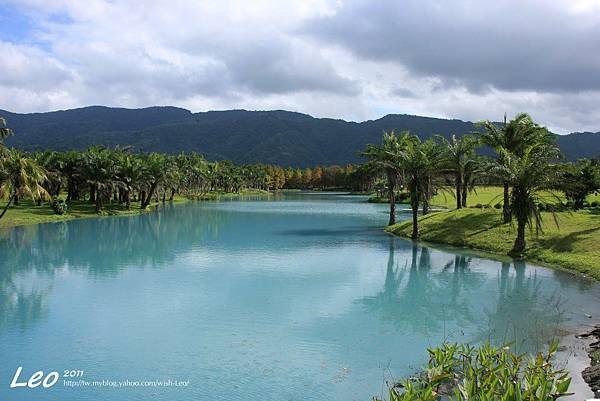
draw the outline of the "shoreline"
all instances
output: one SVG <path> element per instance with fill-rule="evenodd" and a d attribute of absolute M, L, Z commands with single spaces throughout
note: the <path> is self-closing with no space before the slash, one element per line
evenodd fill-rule
<path fill-rule="evenodd" d="M 598 325 L 592 324 L 586 324 L 567 328 L 567 334 L 558 337 L 560 346 L 555 359 L 560 363 L 569 374 L 572 379 L 569 391 L 575 393 L 571 396 L 565 397 L 565 400 L 574 400 L 593 399 L 596 395 L 592 387 L 592 383 L 588 383 L 584 378 L 584 372 L 592 366 L 590 355 L 591 350 L 590 346 L 595 340 L 592 335 L 588 334 Z"/>
<path fill-rule="evenodd" d="M 408 236 L 396 234 L 386 229 L 383 231 L 389 235 L 442 250 L 446 250 L 454 252 L 459 251 L 469 252 L 480 257 L 502 262 L 513 262 L 514 260 L 518 260 L 534 264 L 544 268 L 558 271 L 562 273 L 573 275 L 586 280 L 596 283 L 600 282 L 600 279 L 596 279 L 595 277 L 576 270 L 566 268 L 562 266 L 553 264 L 532 258 L 528 258 L 524 257 L 520 258 L 511 257 L 509 255 L 489 250 L 461 245 L 455 245 L 450 243 L 421 240 L 413 240 Z"/>
<path fill-rule="evenodd" d="M 514 241 L 515 229 L 512 225 L 498 222 L 499 212 L 486 209 L 465 208 L 419 216 L 420 238 L 415 241 L 436 245 L 441 245 L 481 253 L 492 259 L 511 260 L 522 260 L 559 271 L 572 273 L 595 282 L 600 281 L 600 254 L 595 245 L 600 237 L 600 225 L 597 221 L 600 217 L 594 213 L 565 213 L 557 217 L 560 221 L 557 229 L 549 219 L 544 232 L 536 236 L 532 233 L 527 233 L 528 246 L 522 257 L 516 258 L 507 255 Z M 412 223 L 409 219 L 384 228 L 386 233 L 410 240 Z"/>
<path fill-rule="evenodd" d="M 156 203 L 152 203 L 144 210 L 137 207 L 131 210 L 121 209 L 108 209 L 98 213 L 94 212 L 92 213 L 80 212 L 70 213 L 68 212 L 62 215 L 54 214 L 51 209 L 49 213 L 43 214 L 30 219 L 18 218 L 15 221 L 10 219 L 10 217 L 5 217 L 6 221 L 0 221 L 0 231 L 8 230 L 19 227 L 26 227 L 41 224 L 63 222 L 74 220 L 97 218 L 126 217 L 137 216 L 152 212 L 156 209 L 161 207 L 162 201 Z M 35 211 L 39 211 L 48 212 L 42 208 L 46 207 L 51 208 L 48 204 L 41 206 L 35 206 L 29 214 L 36 215 Z M 189 200 L 184 198 L 180 198 L 172 201 L 164 202 L 171 204 L 179 204 L 188 202 Z M 9 209 L 7 216 L 10 211 Z"/>
<path fill-rule="evenodd" d="M 31 201 L 25 201 L 23 205 L 11 208 L 7 211 L 7 215 L 0 221 L 0 231 L 4 231 L 17 227 L 23 227 L 41 224 L 92 218 L 124 217 L 137 216 L 149 213 L 161 207 L 162 201 L 151 203 L 146 210 L 141 210 L 137 204 L 130 210 L 125 209 L 123 205 L 119 204 L 112 206 L 107 204 L 101 213 L 96 213 L 93 205 L 85 201 L 80 201 L 75 204 L 75 208 L 62 215 L 54 214 L 49 204 L 39 206 L 33 205 Z M 246 196 L 271 196 L 272 192 L 250 189 L 252 190 L 245 190 L 239 193 L 209 193 L 207 196 L 196 199 L 181 195 L 177 196 L 171 201 L 166 201 L 165 204 L 176 205 L 194 201 L 213 201 L 228 200 Z M 19 214 L 16 218 L 10 215 L 11 211 Z"/>

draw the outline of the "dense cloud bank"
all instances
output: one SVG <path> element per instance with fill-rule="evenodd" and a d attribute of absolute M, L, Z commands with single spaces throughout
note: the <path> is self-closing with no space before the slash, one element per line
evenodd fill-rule
<path fill-rule="evenodd" d="M 134 107 L 171 103 L 197 111 L 212 109 L 291 109 L 316 115 L 362 120 L 388 113 L 405 113 L 476 120 L 495 119 L 524 110 L 558 133 L 600 129 L 600 2 L 593 0 L 475 2 L 460 0 L 449 3 L 434 1 L 325 1 L 248 2 L 234 1 L 204 2 L 147 2 L 94 0 L 83 2 L 26 0 L 0 4 L 0 50 L 4 56 L 0 80 L 0 108 L 24 112 L 52 110 L 94 104 Z"/>

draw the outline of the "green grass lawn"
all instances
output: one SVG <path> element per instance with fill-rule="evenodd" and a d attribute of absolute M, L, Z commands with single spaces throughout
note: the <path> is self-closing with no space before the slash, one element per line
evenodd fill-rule
<path fill-rule="evenodd" d="M 67 213 L 63 215 L 56 215 L 48 203 L 38 206 L 29 199 L 23 199 L 18 206 L 11 206 L 0 221 L 0 228 L 5 228 L 42 223 L 68 220 L 78 218 L 84 218 L 105 216 L 135 215 L 147 212 L 140 209 L 138 203 L 132 204 L 132 210 L 128 211 L 125 205 L 121 205 L 117 203 L 109 204 L 105 204 L 101 213 L 99 215 L 95 210 L 95 205 L 85 201 L 80 201 L 72 202 Z M 187 199 L 180 197 L 175 197 L 174 202 L 182 202 Z M 6 205 L 6 201 L 0 201 L 0 209 Z M 159 203 L 152 203 L 148 210 L 150 210 Z"/>
<path fill-rule="evenodd" d="M 600 208 L 573 212 L 543 213 L 544 232 L 536 235 L 535 231 L 527 233 L 527 249 L 524 255 L 526 259 L 557 267 L 580 272 L 600 280 Z M 430 214 L 420 218 L 421 240 L 470 248 L 505 255 L 510 251 L 516 236 L 516 224 L 501 224 L 502 214 L 500 210 L 490 209 L 467 208 Z M 387 228 L 386 231 L 400 236 L 410 236 L 412 226 L 409 220 Z M 555 216 L 559 226 L 554 222 Z"/>
<path fill-rule="evenodd" d="M 503 191 L 502 187 L 496 186 L 480 186 L 468 194 L 467 205 L 472 206 L 479 204 L 492 206 L 503 202 Z M 456 206 L 456 201 L 452 191 L 440 191 L 432 198 L 431 203 L 433 207 L 442 207 L 450 209 L 454 209 Z M 561 192 L 544 191 L 539 194 L 541 202 L 542 201 L 549 204 L 555 204 L 559 202 L 564 202 L 567 200 Z M 596 201 L 600 201 L 600 195 L 592 195 L 587 198 L 588 202 Z"/>
<path fill-rule="evenodd" d="M 68 220 L 78 218 L 86 218 L 104 216 L 113 216 L 136 215 L 147 212 L 140 209 L 138 203 L 133 203 L 131 212 L 127 210 L 126 206 L 117 203 L 105 204 L 101 213 L 96 213 L 95 206 L 87 201 L 80 201 L 72 202 L 67 213 L 63 215 L 56 215 L 48 203 L 38 206 L 33 201 L 26 199 L 21 201 L 19 206 L 11 206 L 5 215 L 0 221 L 0 229 L 5 228 L 42 223 Z M 232 198 L 243 196 L 269 195 L 271 192 L 255 189 L 247 189 L 235 194 L 228 193 L 212 192 L 206 195 L 206 200 L 212 200 Z M 183 202 L 189 200 L 185 197 L 181 196 L 177 196 L 173 199 L 175 203 Z M 6 200 L 0 200 L 0 209 L 6 205 Z M 150 210 L 160 203 L 152 203 L 147 210 Z"/>

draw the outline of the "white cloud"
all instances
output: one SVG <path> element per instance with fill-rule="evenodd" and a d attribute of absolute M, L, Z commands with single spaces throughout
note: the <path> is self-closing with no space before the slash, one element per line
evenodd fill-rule
<path fill-rule="evenodd" d="M 3 59 L 0 80 L 0 108 L 16 111 L 41 111 L 94 104 L 133 107 L 173 104 L 196 111 L 211 109 L 290 109 L 318 116 L 359 120 L 381 117 L 383 113 L 404 113 L 475 120 L 500 118 L 521 111 L 530 112 L 538 121 L 561 133 L 578 130 L 600 130 L 600 81 L 598 77 L 600 32 L 600 2 L 593 0 L 561 1 L 548 4 L 535 0 L 524 5 L 516 0 L 493 3 L 456 2 L 450 9 L 437 2 L 352 2 L 317 0 L 301 1 L 169 1 L 126 1 L 23 0 L 11 5 L 29 16 L 34 28 L 21 42 L 0 42 Z M 565 21 L 557 30 L 559 17 Z"/>

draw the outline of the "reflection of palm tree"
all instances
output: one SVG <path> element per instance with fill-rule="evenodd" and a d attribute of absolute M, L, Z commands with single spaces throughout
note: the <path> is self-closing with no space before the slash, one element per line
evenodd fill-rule
<path fill-rule="evenodd" d="M 511 342 L 518 351 L 538 351 L 543 344 L 556 335 L 559 328 L 566 320 L 564 301 L 558 292 L 545 292 L 540 279 L 534 274 L 526 277 L 526 267 L 524 261 L 514 261 L 514 274 L 510 275 L 510 264 L 506 262 L 502 263 L 498 285 L 498 300 L 494 310 L 486 311 L 488 323 L 487 327 L 482 327 L 479 336 L 480 340 L 486 339 L 497 344 Z"/>
<path fill-rule="evenodd" d="M 200 218 L 196 207 L 177 207 L 177 209 L 166 207 L 157 212 L 134 217 L 119 217 L 17 227 L 0 231 L 0 326 L 28 327 L 32 321 L 42 318 L 46 312 L 46 300 L 52 288 L 36 289 L 22 288 L 15 284 L 16 276 L 33 272 L 51 277 L 55 270 L 66 266 L 70 269 L 86 271 L 93 276 L 114 276 L 126 265 L 161 267 L 167 264 L 191 247 L 217 236 L 219 226 L 234 221 L 229 216 L 209 208 L 203 209 Z"/>
<path fill-rule="evenodd" d="M 413 242 L 410 265 L 399 267 L 394 258 L 394 243 L 392 238 L 390 245 L 386 274 L 383 290 L 376 295 L 362 298 L 361 302 L 370 310 L 376 313 L 381 320 L 391 322 L 399 328 L 414 332 L 420 332 L 426 335 L 440 333 L 444 321 L 450 319 L 462 322 L 472 320 L 469 305 L 466 299 L 462 302 L 449 302 L 442 294 L 447 291 L 445 273 L 432 271 L 431 257 L 429 248 L 419 246 Z"/>
<path fill-rule="evenodd" d="M 42 290 L 34 289 L 27 290 L 19 287 L 14 283 L 11 276 L 2 275 L 0 278 L 0 330 L 5 327 L 17 327 L 23 330 L 27 329 L 31 324 L 44 316 L 47 312 L 47 305 L 46 300 L 49 293 L 49 289 Z"/>
<path fill-rule="evenodd" d="M 173 261 L 177 255 L 198 244 L 216 237 L 220 226 L 234 221 L 230 216 L 210 208 L 203 208 L 200 216 L 196 207 L 179 206 L 175 209 L 167 205 L 158 211 L 135 217 L 118 217 L 17 227 L 7 230 L 0 230 L 0 276 L 10 276 L 18 272 L 33 270 L 51 273 L 54 268 L 68 265 L 70 269 L 86 269 L 94 275 L 115 275 L 125 265 L 161 267 Z"/>

